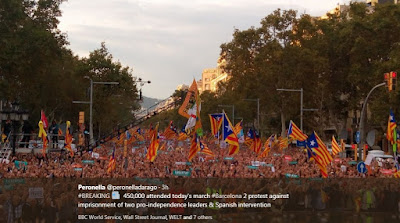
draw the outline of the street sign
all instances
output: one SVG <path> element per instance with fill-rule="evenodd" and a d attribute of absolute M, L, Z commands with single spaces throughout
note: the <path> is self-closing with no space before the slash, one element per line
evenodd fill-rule
<path fill-rule="evenodd" d="M 355 161 L 349 161 L 348 164 L 351 165 L 356 165 L 358 163 Z"/>
<path fill-rule="evenodd" d="M 264 166 L 267 164 L 265 162 L 255 161 L 251 161 L 251 166 L 258 166 L 256 167 L 260 166 Z"/>
<path fill-rule="evenodd" d="M 258 166 L 247 166 L 248 169 L 258 169 Z"/>
<path fill-rule="evenodd" d="M 355 139 L 358 145 L 360 142 L 360 133 L 358 130 L 355 135 Z"/>
<path fill-rule="evenodd" d="M 295 174 L 286 173 L 286 175 L 285 173 L 286 178 L 299 178 L 299 176 Z"/>
<path fill-rule="evenodd" d="M 292 159 L 292 156 L 288 155 L 285 155 L 284 158 L 286 161 L 292 161 L 293 157 Z"/>
<path fill-rule="evenodd" d="M 100 157 L 99 153 L 92 152 L 92 156 L 90 157 L 97 159 L 101 158 Z"/>
<path fill-rule="evenodd" d="M 186 171 L 174 170 L 173 173 L 173 175 L 178 176 L 187 176 L 187 177 L 191 176 L 191 172 L 190 171 Z"/>
<path fill-rule="evenodd" d="M 368 144 L 370 147 L 374 146 L 375 143 L 376 133 L 375 129 L 371 130 L 369 133 L 368 131 L 367 138 L 367 140 L 366 138 Z"/>
<path fill-rule="evenodd" d="M 94 160 L 82 160 L 82 163 L 87 164 L 94 164 Z"/>
<path fill-rule="evenodd" d="M 29 198 L 34 199 L 39 199 L 43 198 L 43 187 L 30 187 L 29 190 Z"/>
<path fill-rule="evenodd" d="M 363 162 L 359 162 L 357 165 L 357 170 L 358 172 L 363 174 L 367 173 L 367 168 L 365 163 Z"/>
<path fill-rule="evenodd" d="M 306 141 L 301 141 L 297 140 L 296 146 L 299 147 L 306 147 Z"/>

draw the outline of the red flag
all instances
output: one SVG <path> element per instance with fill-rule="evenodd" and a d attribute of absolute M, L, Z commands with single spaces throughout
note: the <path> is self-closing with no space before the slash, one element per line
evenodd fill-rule
<path fill-rule="evenodd" d="M 46 130 L 48 127 L 48 121 L 43 110 L 41 110 L 41 121 L 43 122 L 43 126 Z"/>

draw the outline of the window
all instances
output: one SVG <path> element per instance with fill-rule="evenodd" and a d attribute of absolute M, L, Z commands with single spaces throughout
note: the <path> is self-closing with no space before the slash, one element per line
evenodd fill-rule
<path fill-rule="evenodd" d="M 205 90 L 210 90 L 210 85 L 209 84 L 205 84 Z"/>
<path fill-rule="evenodd" d="M 209 78 L 205 78 L 205 82 L 209 82 L 211 80 Z"/>

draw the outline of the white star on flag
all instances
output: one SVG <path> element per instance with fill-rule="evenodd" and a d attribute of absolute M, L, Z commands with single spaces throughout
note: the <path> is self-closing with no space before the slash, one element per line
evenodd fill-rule
<path fill-rule="evenodd" d="M 314 146 L 315 145 L 315 141 L 313 140 L 310 142 L 311 146 Z"/>
<path fill-rule="evenodd" d="M 229 124 L 225 126 L 225 129 L 226 127 L 228 132 L 232 132 L 233 131 L 230 125 Z"/>
<path fill-rule="evenodd" d="M 394 119 L 394 118 L 391 114 L 390 119 L 392 122 Z"/>

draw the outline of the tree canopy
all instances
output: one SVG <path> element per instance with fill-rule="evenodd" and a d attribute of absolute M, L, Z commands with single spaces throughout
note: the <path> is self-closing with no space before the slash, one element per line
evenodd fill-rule
<path fill-rule="evenodd" d="M 138 108 L 138 93 L 131 68 L 125 67 L 118 62 L 116 62 L 104 43 L 97 49 L 93 50 L 87 58 L 81 58 L 75 55 L 68 47 L 67 35 L 58 28 L 60 14 L 60 6 L 65 0 L 4 0 L 0 6 L 0 97 L 4 103 L 18 101 L 30 114 L 31 123 L 37 123 L 39 118 L 40 110 L 43 109 L 50 120 L 63 121 L 70 120 L 73 124 L 77 123 L 79 111 L 86 111 L 86 120 L 89 120 L 89 106 L 72 104 L 73 100 L 89 101 L 88 89 L 91 83 L 85 76 L 95 81 L 115 81 L 120 83 L 116 86 L 95 85 L 93 104 L 94 114 L 95 132 L 109 133 L 113 127 L 119 124 L 125 124 L 134 120 L 133 111 Z"/>

